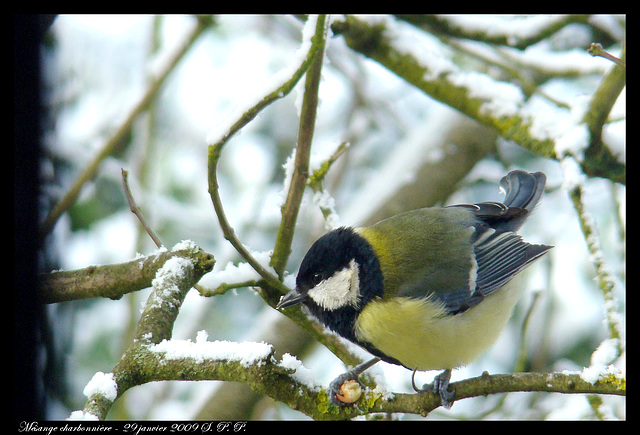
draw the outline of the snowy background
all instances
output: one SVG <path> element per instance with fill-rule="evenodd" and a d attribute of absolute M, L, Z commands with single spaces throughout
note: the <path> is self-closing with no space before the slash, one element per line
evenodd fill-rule
<path fill-rule="evenodd" d="M 300 43 L 302 23 L 292 16 L 224 16 L 201 36 L 171 74 L 149 110 L 138 119 L 118 150 L 102 162 L 96 178 L 85 186 L 73 208 L 61 217 L 48 241 L 43 261 L 47 270 L 72 269 L 131 260 L 138 253 L 149 255 L 156 250 L 126 205 L 120 181 L 120 167 L 129 170 L 133 195 L 166 247 L 189 238 L 217 259 L 215 270 L 200 281 L 205 287 L 218 281 L 221 270 L 232 275 L 241 258 L 223 238 L 207 190 L 207 138 L 237 106 L 264 93 L 264 84 L 279 71 L 288 68 Z M 328 39 L 311 160 L 320 162 L 346 140 L 351 146 L 331 170 L 325 184 L 335 201 L 336 218 L 344 225 L 361 225 L 401 187 L 415 182 L 421 163 L 438 159 L 457 143 L 455 136 L 441 134 L 447 125 L 467 122 L 457 112 L 437 102 L 371 60 L 350 50 L 340 36 Z M 195 24 L 194 16 L 58 16 L 43 45 L 45 94 L 50 116 L 46 125 L 43 214 L 60 198 L 143 93 L 152 74 Z M 498 343 L 478 361 L 453 373 L 452 381 L 482 374 L 512 372 L 521 338 L 521 325 L 535 292 L 540 292 L 527 329 L 528 371 L 579 370 L 590 365 L 591 354 L 606 336 L 602 297 L 570 197 L 562 187 L 565 178 L 558 162 L 531 154 L 512 142 L 495 138 L 496 147 L 464 177 L 446 203 L 501 200 L 497 181 L 512 168 L 546 172 L 549 191 L 522 232 L 527 241 L 555 245 L 551 253 L 532 267 L 524 282 L 529 290 Z M 586 54 L 585 48 L 598 36 L 620 41 L 624 38 L 624 17 L 597 16 L 585 24 L 575 23 L 525 50 L 491 50 L 479 44 L 454 48 L 406 23 L 385 17 L 395 30 L 420 42 L 411 51 L 429 50 L 432 60 L 441 54 L 482 78 L 500 69 L 485 66 L 468 52 L 482 53 L 482 59 L 505 57 L 541 68 L 571 69 L 572 73 L 549 80 L 524 104 L 543 132 L 553 138 L 554 126 L 575 124 L 612 63 Z M 254 251 L 272 250 L 278 225 L 286 162 L 296 141 L 302 81 L 291 94 L 270 106 L 226 145 L 219 165 L 221 195 L 229 219 L 244 244 Z M 85 404 L 84 388 L 96 372 L 109 372 L 125 350 L 149 290 L 145 290 L 117 300 L 90 300 L 48 306 L 50 334 L 46 377 L 49 388 L 47 418 L 65 418 Z M 252 341 L 281 314 L 266 305 L 253 290 L 243 288 L 205 299 L 192 289 L 175 324 L 174 338 L 195 340 L 199 331 L 207 331 L 209 340 Z M 435 410 L 428 418 L 475 418 L 592 419 L 595 415 L 585 395 L 516 393 L 457 401 L 451 411 Z M 108 417 L 135 419 L 189 419 L 198 416 L 223 382 L 159 382 L 134 388 L 117 401 Z M 586 181 L 584 200 L 598 227 L 604 256 L 617 282 L 615 290 L 621 313 L 625 313 L 625 187 L 600 178 Z M 287 269 L 290 283 L 308 246 L 326 230 L 322 215 L 308 190 L 304 200 Z M 341 362 L 326 349 L 318 347 L 300 358 L 319 383 L 327 384 L 345 369 Z M 624 90 L 612 110 L 604 137 L 624 159 L 626 103 Z M 468 17 L 456 17 L 463 26 L 506 32 L 527 32 L 513 17 Z M 244 419 L 296 419 L 307 417 L 269 400 L 259 400 Z M 390 391 L 411 392 L 410 371 L 380 362 L 372 371 L 382 374 Z M 625 418 L 625 398 L 605 396 L 602 411 L 609 418 Z M 418 382 L 430 382 L 434 373 L 418 374 Z M 604 48 L 618 56 L 622 46 L 614 44 Z M 624 357 L 615 364 L 624 370 Z M 537 17 L 543 23 L 553 17 Z"/>

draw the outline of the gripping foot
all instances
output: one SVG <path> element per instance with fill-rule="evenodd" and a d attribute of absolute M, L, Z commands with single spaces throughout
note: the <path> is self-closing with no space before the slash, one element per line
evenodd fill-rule
<path fill-rule="evenodd" d="M 425 384 L 421 389 L 416 386 L 415 381 L 415 375 L 416 371 L 413 372 L 412 379 L 412 386 L 415 391 L 419 393 L 432 392 L 439 394 L 441 399 L 441 403 L 444 408 L 450 409 L 453 404 L 455 395 L 455 389 L 449 390 L 450 379 L 452 370 L 448 369 L 435 376 L 432 384 Z"/>

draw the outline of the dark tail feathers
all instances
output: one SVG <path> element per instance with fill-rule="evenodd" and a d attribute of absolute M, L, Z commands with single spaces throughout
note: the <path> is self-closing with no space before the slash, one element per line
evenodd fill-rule
<path fill-rule="evenodd" d="M 500 180 L 501 187 L 505 190 L 506 196 L 503 202 L 507 207 L 512 207 L 524 209 L 531 212 L 539 201 L 543 193 L 546 182 L 546 178 L 545 174 L 541 172 L 529 173 L 522 170 L 513 170 Z"/>

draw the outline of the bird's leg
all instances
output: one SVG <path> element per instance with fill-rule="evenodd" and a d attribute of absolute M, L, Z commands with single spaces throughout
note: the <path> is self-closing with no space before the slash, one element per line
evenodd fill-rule
<path fill-rule="evenodd" d="M 361 385 L 358 379 L 359 375 L 381 360 L 376 357 L 359 365 L 337 377 L 330 383 L 328 392 L 330 401 L 332 404 L 340 406 L 346 406 L 350 404 L 343 402 L 338 399 L 338 396 L 342 397 L 341 387 L 346 381 L 354 380 Z"/>
<path fill-rule="evenodd" d="M 451 374 L 451 370 L 448 369 L 434 377 L 433 383 L 423 385 L 422 389 L 419 389 L 416 385 L 414 379 L 417 370 L 414 370 L 412 377 L 412 385 L 414 390 L 419 393 L 430 392 L 438 393 L 441 398 L 441 403 L 444 408 L 450 409 L 453 403 L 455 394 L 455 390 L 449 391 L 449 386 Z"/>

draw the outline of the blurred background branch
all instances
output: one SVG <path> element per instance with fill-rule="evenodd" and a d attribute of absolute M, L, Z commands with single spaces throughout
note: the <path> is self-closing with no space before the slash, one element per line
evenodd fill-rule
<path fill-rule="evenodd" d="M 198 20 L 192 30 L 187 36 L 183 44 L 177 48 L 175 52 L 167 58 L 166 62 L 151 81 L 145 92 L 133 106 L 120 124 L 112 133 L 100 148 L 99 152 L 80 174 L 64 196 L 55 206 L 44 219 L 40 231 L 43 238 L 50 233 L 62 213 L 71 207 L 80 194 L 82 188 L 87 182 L 95 177 L 99 167 L 105 159 L 115 151 L 130 131 L 134 122 L 138 117 L 148 106 L 160 89 L 165 80 L 198 38 L 206 29 L 210 23 L 206 20 Z"/>

